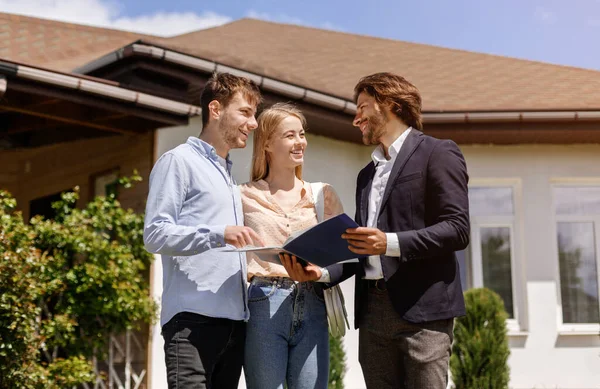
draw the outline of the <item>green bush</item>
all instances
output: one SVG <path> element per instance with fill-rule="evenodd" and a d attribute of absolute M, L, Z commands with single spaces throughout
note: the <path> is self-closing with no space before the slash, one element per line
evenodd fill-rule
<path fill-rule="evenodd" d="M 328 389 L 344 389 L 343 380 L 346 371 L 345 360 L 345 352 L 343 348 L 343 338 L 339 337 L 334 337 L 330 335 L 329 340 L 330 353 L 329 366 L 329 378 Z"/>
<path fill-rule="evenodd" d="M 510 352 L 507 340 L 506 313 L 503 302 L 499 295 L 487 288 L 469 289 L 465 294 L 466 316 L 457 319 L 454 331 L 454 341 L 450 363 L 452 378 L 456 389 L 501 389 L 508 388 L 509 378 L 509 368 L 507 362 Z"/>
<path fill-rule="evenodd" d="M 140 324 L 152 322 L 156 315 L 156 305 L 150 296 L 148 281 L 142 276 L 154 257 L 144 250 L 142 234 L 143 228 L 143 216 L 122 208 L 114 196 L 96 198 L 83 209 L 74 208 L 79 195 L 76 191 L 62 194 L 62 200 L 53 205 L 58 215 L 52 220 L 44 220 L 40 217 L 33 217 L 29 225 L 24 222 L 20 213 L 15 211 L 16 202 L 6 191 L 0 191 L 0 388 L 66 388 L 93 380 L 91 357 L 104 358 L 110 334 L 117 334 L 129 329 L 136 329 Z M 121 183 L 129 187 L 132 179 L 122 179 Z"/>
<path fill-rule="evenodd" d="M 34 232 L 23 222 L 20 214 L 14 212 L 16 201 L 5 192 L 0 191 L 0 388 L 34 388 L 38 381 L 36 377 L 43 374 L 39 369 L 37 364 L 42 340 L 36 333 L 38 327 L 36 321 L 41 314 L 41 309 L 37 303 L 44 293 L 46 284 L 41 278 L 45 264 L 48 259 L 33 247 Z"/>

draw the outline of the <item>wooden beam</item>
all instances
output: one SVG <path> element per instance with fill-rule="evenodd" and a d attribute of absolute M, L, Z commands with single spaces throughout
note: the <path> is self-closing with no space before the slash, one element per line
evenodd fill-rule
<path fill-rule="evenodd" d="M 42 107 L 49 105 L 52 105 L 60 103 L 61 101 L 57 99 L 49 99 L 47 100 L 43 100 L 39 102 L 34 104 L 30 104 L 22 108 L 28 109 L 32 109 Z M 7 109 L 4 109 L 4 107 L 0 105 L 0 115 L 5 114 L 9 114 L 11 111 Z"/>
<path fill-rule="evenodd" d="M 1 133 L 9 135 L 29 132 L 33 132 L 58 128 L 66 123 L 59 122 L 47 123 L 47 119 L 38 117 L 37 120 L 40 122 L 33 125 L 14 125 L 12 122 L 7 131 Z M 97 123 L 105 122 L 111 120 L 120 119 L 128 116 L 127 114 L 119 113 L 117 114 L 101 117 L 96 118 L 89 121 L 91 123 Z M 139 132 L 133 132 L 139 135 Z"/>
<path fill-rule="evenodd" d="M 34 128 L 38 129 L 47 128 L 52 128 L 60 124 L 56 122 L 50 122 L 49 120 L 42 118 L 23 115 L 7 110 L 3 110 L 7 115 L 11 113 L 12 117 L 6 117 L 6 123 L 5 130 L 0 133 L 9 135 L 13 134 L 17 134 L 26 132 L 33 131 Z"/>
<path fill-rule="evenodd" d="M 100 130 L 123 134 L 136 135 L 140 134 L 139 132 L 108 126 L 98 124 L 88 121 L 74 119 L 36 111 L 15 106 L 9 105 L 3 105 L 3 109 L 28 115 L 52 120 L 63 123 L 85 127 L 92 128 Z"/>
<path fill-rule="evenodd" d="M 116 101 L 111 99 L 93 95 L 81 91 L 58 88 L 21 79 L 11 79 L 8 85 L 7 95 L 10 93 L 24 93 L 30 95 L 39 95 L 64 101 L 73 103 L 82 108 L 87 107 L 88 109 L 122 113 L 157 123 L 153 127 L 143 128 L 146 130 L 175 125 L 186 125 L 189 121 L 187 116 L 177 115 L 148 108 L 123 101 Z"/>

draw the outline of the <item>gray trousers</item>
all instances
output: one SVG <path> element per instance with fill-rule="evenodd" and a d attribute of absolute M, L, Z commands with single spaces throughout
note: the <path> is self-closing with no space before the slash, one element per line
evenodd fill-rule
<path fill-rule="evenodd" d="M 360 317 L 359 342 L 359 358 L 367 388 L 372 389 L 445 389 L 448 382 L 448 367 L 453 337 L 453 319 L 440 320 L 417 324 L 410 323 L 402 319 L 392 306 L 388 292 L 369 287 L 367 308 Z"/>

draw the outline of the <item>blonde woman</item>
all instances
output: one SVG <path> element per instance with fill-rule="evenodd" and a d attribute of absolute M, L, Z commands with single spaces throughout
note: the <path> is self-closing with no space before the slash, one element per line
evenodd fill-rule
<path fill-rule="evenodd" d="M 253 255 L 248 254 L 248 276 L 250 283 L 248 295 L 250 318 L 247 328 L 244 369 L 247 387 L 251 389 L 278 388 L 303 389 L 327 388 L 329 355 L 327 314 L 323 298 L 322 282 L 294 282 L 289 276 L 284 266 L 262 261 Z M 310 184 L 302 180 L 302 169 L 307 143 L 305 135 L 306 120 L 302 113 L 292 105 L 279 103 L 263 111 L 258 119 L 258 127 L 255 131 L 251 181 L 241 186 L 245 225 L 254 229 L 267 246 L 282 244 L 291 233 L 318 223 L 314 200 Z M 341 202 L 331 186 L 323 184 L 324 219 L 343 213 Z M 328 278 L 323 270 L 312 265 L 308 268 L 322 281 Z"/>

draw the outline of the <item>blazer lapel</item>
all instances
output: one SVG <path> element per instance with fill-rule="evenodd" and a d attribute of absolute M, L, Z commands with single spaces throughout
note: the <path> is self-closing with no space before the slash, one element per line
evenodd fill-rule
<path fill-rule="evenodd" d="M 409 159 L 423 139 L 422 137 L 423 133 L 415 129 L 411 129 L 411 130 L 404 142 L 396 158 L 385 189 L 378 217 L 384 208 L 386 203 L 388 200 L 396 179 L 402 171 Z"/>
<path fill-rule="evenodd" d="M 362 188 L 360 196 L 360 211 L 361 221 L 362 226 L 366 226 L 368 221 L 368 205 L 369 195 L 371 188 L 375 172 L 375 166 L 372 161 L 368 166 L 368 170 L 365 172 L 366 180 L 365 184 Z"/>

